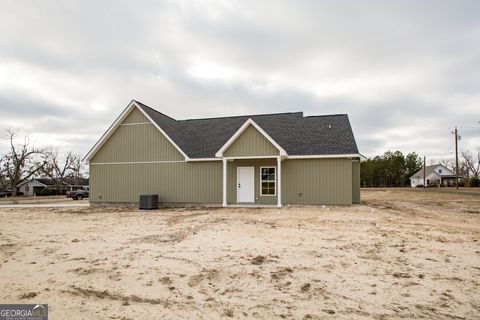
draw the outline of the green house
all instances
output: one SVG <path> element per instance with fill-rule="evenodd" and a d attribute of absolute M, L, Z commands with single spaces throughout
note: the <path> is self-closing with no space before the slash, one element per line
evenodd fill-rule
<path fill-rule="evenodd" d="M 160 206 L 266 206 L 344 204 L 360 203 L 360 157 L 347 114 L 315 116 L 304 116 L 302 112 L 253 115 L 183 120 L 176 120 L 134 100 L 126 108 L 89 152 L 86 157 L 90 167 L 90 200 L 92 204 L 107 204 L 130 205 L 138 203 L 140 194 L 158 194 Z"/>

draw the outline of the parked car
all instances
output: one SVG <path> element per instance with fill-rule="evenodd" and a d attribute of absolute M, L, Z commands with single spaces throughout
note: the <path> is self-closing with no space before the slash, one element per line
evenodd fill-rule
<path fill-rule="evenodd" d="M 12 196 L 12 192 L 10 191 L 3 191 L 1 192 L 0 193 L 0 197 L 8 197 Z"/>
<path fill-rule="evenodd" d="M 71 198 L 74 200 L 81 200 L 89 197 L 89 192 L 85 190 L 77 190 L 75 191 L 68 191 L 66 192 L 66 196 L 67 198 Z"/>

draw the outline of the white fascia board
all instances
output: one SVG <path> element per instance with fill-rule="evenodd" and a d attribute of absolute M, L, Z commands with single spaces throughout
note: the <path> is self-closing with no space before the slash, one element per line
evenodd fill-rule
<path fill-rule="evenodd" d="M 276 159 L 280 157 L 283 158 L 283 157 L 276 155 L 273 155 L 269 156 L 239 156 L 227 157 L 223 157 L 222 159 L 232 160 L 255 159 Z"/>
<path fill-rule="evenodd" d="M 223 157 L 223 154 L 233 143 L 248 127 L 250 125 L 254 126 L 263 136 L 279 150 L 281 156 L 286 156 L 287 154 L 285 150 L 272 138 L 257 124 L 250 118 L 230 137 L 230 139 L 216 152 L 215 156 L 220 158 Z"/>
<path fill-rule="evenodd" d="M 350 158 L 359 157 L 362 159 L 363 156 L 360 154 L 330 154 L 328 155 L 290 155 L 286 158 L 289 159 L 308 159 L 327 158 Z"/>
<path fill-rule="evenodd" d="M 222 159 L 220 158 L 190 158 L 186 161 L 192 162 L 199 161 L 222 161 Z"/>
<path fill-rule="evenodd" d="M 140 164 L 160 164 L 169 163 L 167 164 L 176 163 L 184 163 L 187 161 L 183 160 L 163 161 L 159 160 L 161 161 L 141 161 L 121 162 L 95 162 L 90 164 L 94 166 L 97 165 L 121 165 Z"/>
<path fill-rule="evenodd" d="M 33 180 L 26 180 L 20 183 L 16 186 L 18 188 L 22 186 L 31 182 Z"/>
<path fill-rule="evenodd" d="M 89 161 L 103 145 L 105 142 L 111 135 L 115 130 L 128 115 L 135 106 L 133 99 L 129 104 L 116 119 L 103 135 L 101 137 L 90 150 L 82 160 L 82 161 L 85 160 Z"/>
<path fill-rule="evenodd" d="M 165 136 L 165 137 L 184 157 L 186 161 L 190 158 L 181 150 L 175 142 L 171 139 L 141 107 L 137 105 L 135 101 L 132 100 L 128 106 L 126 107 L 109 128 L 102 136 L 87 154 L 82 160 L 86 160 L 88 161 L 94 156 L 107 140 L 120 125 L 135 107 Z"/>
<path fill-rule="evenodd" d="M 48 186 L 40 182 L 35 179 L 28 179 L 30 180 L 26 180 L 16 186 L 19 187 L 20 187 L 24 185 L 32 183 L 34 187 L 35 186 L 46 187 Z"/>

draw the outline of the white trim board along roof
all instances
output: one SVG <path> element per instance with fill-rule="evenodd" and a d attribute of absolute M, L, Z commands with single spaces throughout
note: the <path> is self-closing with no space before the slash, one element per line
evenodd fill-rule
<path fill-rule="evenodd" d="M 132 100 L 129 104 L 115 121 L 103 135 L 100 139 L 92 148 L 83 159 L 90 160 L 103 145 L 108 139 L 111 135 L 116 129 L 126 118 L 135 107 L 142 112 L 142 113 L 165 137 L 180 153 L 184 156 L 185 160 L 188 160 L 188 156 L 178 146 L 165 132 L 144 110 L 144 109 L 139 106 L 136 101 Z"/>
<path fill-rule="evenodd" d="M 220 149 L 215 155 L 217 157 L 223 157 L 223 153 L 229 148 L 238 137 L 240 137 L 243 132 L 247 129 L 249 125 L 251 125 L 257 129 L 269 142 L 279 150 L 281 156 L 286 156 L 287 154 L 285 150 L 273 139 L 259 126 L 250 118 L 230 137 L 230 138 Z"/>
<path fill-rule="evenodd" d="M 348 117 L 344 114 L 305 117 L 302 112 L 266 114 L 212 118 L 181 120 L 176 120 L 147 106 L 140 102 L 132 100 L 126 108 L 83 159 L 90 160 L 115 130 L 135 107 L 139 109 L 183 156 L 186 161 L 200 161 L 219 160 L 223 153 L 249 125 L 253 126 L 269 141 L 279 150 L 281 156 L 285 158 L 327 158 L 362 157 L 359 153 Z"/>

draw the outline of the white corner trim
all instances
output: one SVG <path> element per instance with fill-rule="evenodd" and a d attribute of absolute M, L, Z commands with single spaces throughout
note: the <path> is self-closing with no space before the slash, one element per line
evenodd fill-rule
<path fill-rule="evenodd" d="M 228 160 L 224 159 L 222 161 L 222 207 L 227 207 L 227 161 Z"/>
<path fill-rule="evenodd" d="M 134 108 L 137 108 L 164 136 L 184 157 L 186 161 L 190 159 L 179 147 L 158 125 L 145 111 L 132 100 L 126 108 L 122 112 L 113 123 L 101 137 L 87 154 L 81 161 L 85 160 L 89 161 L 98 151 L 113 133 L 121 124 Z"/>
<path fill-rule="evenodd" d="M 230 138 L 217 152 L 215 155 L 217 157 L 223 157 L 223 154 L 233 143 L 248 127 L 250 125 L 254 126 L 263 136 L 279 150 L 281 156 L 286 156 L 287 154 L 285 150 L 272 138 L 257 124 L 250 118 L 230 137 Z"/>
<path fill-rule="evenodd" d="M 282 173 L 282 158 L 279 156 L 277 159 L 277 181 L 278 179 L 277 186 L 278 193 L 277 198 L 277 207 L 280 208 L 282 207 L 282 179 L 281 181 Z"/>

